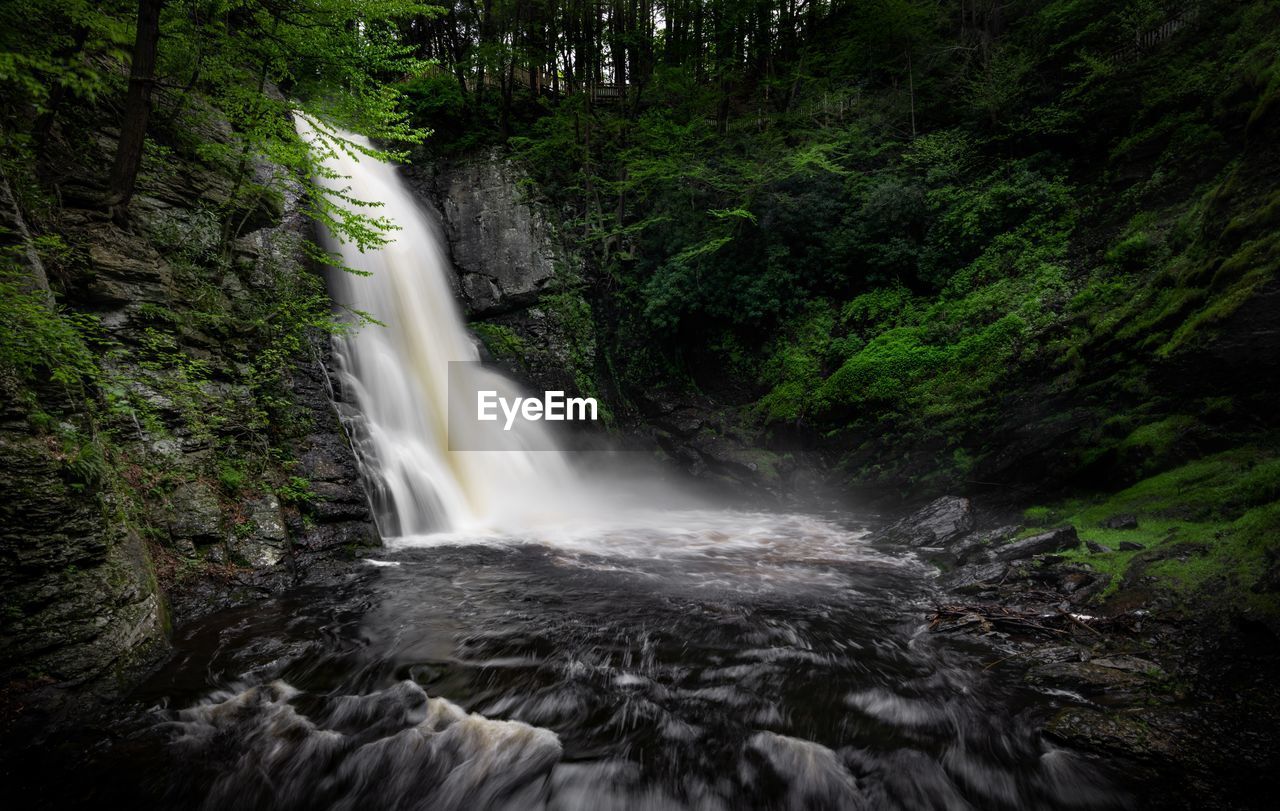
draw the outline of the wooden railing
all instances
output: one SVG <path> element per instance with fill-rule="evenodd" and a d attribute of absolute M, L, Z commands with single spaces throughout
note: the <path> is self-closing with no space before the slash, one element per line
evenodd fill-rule
<path fill-rule="evenodd" d="M 1198 5 L 1192 5 L 1157 28 L 1140 33 L 1133 42 L 1117 49 L 1108 55 L 1108 61 L 1116 65 L 1129 64 L 1137 60 L 1149 49 L 1170 39 L 1173 35 L 1187 26 L 1198 16 L 1199 10 Z"/>

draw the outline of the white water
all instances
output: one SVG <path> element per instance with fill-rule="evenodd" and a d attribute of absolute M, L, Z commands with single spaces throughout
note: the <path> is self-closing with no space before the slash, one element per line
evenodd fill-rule
<path fill-rule="evenodd" d="M 455 373 L 472 377 L 462 391 L 449 391 L 449 362 L 480 360 L 454 299 L 449 262 L 433 222 L 410 193 L 394 166 L 373 158 L 334 148 L 328 131 L 368 148 L 366 138 L 319 126 L 298 116 L 298 129 L 327 168 L 342 177 L 320 181 L 358 201 L 381 203 L 363 212 L 392 220 L 399 228 L 384 247 L 363 252 L 355 245 L 328 237 L 327 249 L 337 252 L 348 267 L 371 274 L 367 276 L 335 272 L 330 285 L 335 302 L 368 313 L 386 326 L 370 325 L 334 341 L 341 384 L 362 416 L 356 432 L 366 479 L 374 491 L 376 519 L 384 539 L 409 539 L 443 531 L 481 536 L 559 520 L 569 508 L 576 482 L 560 452 L 530 449 L 555 447 L 539 425 L 522 421 L 506 434 L 502 451 L 451 451 L 448 418 L 451 397 L 456 408 L 475 408 L 458 398 L 479 388 L 497 390 L 503 397 L 517 396 L 512 382 L 472 364 Z M 474 429 L 457 422 L 454 435 Z M 478 447 L 464 436 L 458 447 Z"/>

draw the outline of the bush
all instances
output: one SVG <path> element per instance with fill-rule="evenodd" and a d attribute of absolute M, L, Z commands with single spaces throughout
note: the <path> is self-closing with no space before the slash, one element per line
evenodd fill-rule
<path fill-rule="evenodd" d="M 94 316 L 65 310 L 57 305 L 47 291 L 34 287 L 29 271 L 10 252 L 0 255 L 0 367 L 8 370 L 24 381 L 37 383 L 44 378 L 82 391 L 97 384 L 102 377 L 97 357 L 90 347 L 90 342 L 100 339 L 99 324 Z"/>

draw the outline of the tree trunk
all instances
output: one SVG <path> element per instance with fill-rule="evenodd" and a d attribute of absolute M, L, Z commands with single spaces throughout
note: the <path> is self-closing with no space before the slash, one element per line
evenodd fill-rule
<path fill-rule="evenodd" d="M 148 121 L 150 112 L 160 30 L 160 15 L 164 0 L 139 0 L 136 35 L 127 96 L 121 124 L 118 147 L 110 179 L 110 203 L 114 218 L 122 218 L 132 198 L 142 158 Z"/>

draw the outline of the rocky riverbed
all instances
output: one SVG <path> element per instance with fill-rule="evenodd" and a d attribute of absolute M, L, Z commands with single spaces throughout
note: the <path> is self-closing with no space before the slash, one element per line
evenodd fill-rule
<path fill-rule="evenodd" d="M 991 647 L 989 668 L 1016 671 L 1026 683 L 1079 697 L 1083 705 L 1065 708 L 1049 719 L 1043 731 L 1049 738 L 1105 756 L 1122 758 L 1157 784 L 1167 780 L 1168 795 L 1150 799 L 1151 807 L 1246 808 L 1276 788 L 1275 764 L 1280 762 L 1280 712 L 1273 698 L 1280 671 L 1280 645 L 1271 630 L 1262 624 L 1202 607 L 1203 614 L 1185 611 L 1136 566 L 1118 582 L 1086 563 L 1065 560 L 1062 553 L 1085 548 L 1098 555 L 1110 550 L 1080 541 L 1075 528 L 1028 529 L 1000 513 L 985 513 L 964 497 L 943 497 L 875 533 L 878 542 L 909 547 L 937 567 L 939 588 L 928 626 L 933 634 L 976 639 Z M 1121 514 L 1108 521 L 1124 527 L 1136 519 Z"/>

